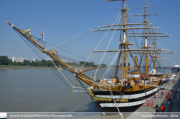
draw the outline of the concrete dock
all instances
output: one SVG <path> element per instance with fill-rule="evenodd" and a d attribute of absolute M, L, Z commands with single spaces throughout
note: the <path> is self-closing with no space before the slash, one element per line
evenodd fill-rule
<path fill-rule="evenodd" d="M 179 95 L 176 90 L 179 88 L 180 88 L 180 75 L 178 75 L 174 78 L 175 82 L 174 84 L 172 81 L 168 81 L 170 82 L 166 84 L 165 83 L 164 88 L 172 89 L 172 93 L 171 93 L 172 95 L 170 105 L 169 105 L 167 100 L 168 96 L 167 96 L 169 91 L 171 90 L 165 90 L 167 89 L 162 90 L 160 89 L 157 93 L 157 97 L 155 97 L 155 96 L 151 98 L 153 101 L 153 105 L 147 106 L 142 106 L 139 108 L 134 112 L 127 117 L 124 118 L 128 119 L 151 119 L 155 118 L 151 115 L 156 115 L 155 108 L 155 107 L 158 103 L 159 109 L 160 110 L 161 105 L 164 104 L 165 106 L 165 111 L 164 113 L 160 112 L 157 113 L 162 115 L 167 114 L 168 114 L 168 118 L 167 116 L 166 119 L 171 118 L 170 115 L 173 113 L 166 113 L 169 112 L 180 112 L 180 109 L 178 103 L 178 95 Z M 160 117 L 155 117 L 158 119 L 165 118 L 162 116 L 158 116 Z M 164 93 L 163 97 L 161 97 L 161 92 L 163 91 Z M 143 115 L 148 115 L 148 114 L 152 116 L 153 117 L 148 116 L 146 117 L 144 116 L 143 118 Z M 179 117 L 180 119 L 180 114 Z"/>

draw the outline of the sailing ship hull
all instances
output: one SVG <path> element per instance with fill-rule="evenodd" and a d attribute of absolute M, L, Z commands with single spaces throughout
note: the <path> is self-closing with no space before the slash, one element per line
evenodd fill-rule
<path fill-rule="evenodd" d="M 117 110 L 117 106 L 121 112 L 132 112 L 134 111 L 141 106 L 145 106 L 143 105 L 148 102 L 152 102 L 152 100 L 150 98 L 157 92 L 158 88 L 152 87 L 151 88 L 144 90 L 135 91 L 127 92 L 121 92 L 122 94 L 121 94 L 117 91 L 112 91 L 112 95 L 113 94 L 112 96 L 110 91 L 102 91 L 92 90 L 93 93 L 96 97 L 101 98 L 112 98 L 112 100 L 110 101 L 97 101 L 100 106 L 102 107 L 104 112 L 115 112 L 119 111 Z M 128 101 L 126 102 L 117 101 L 115 102 L 116 99 L 128 99 Z M 123 93 L 125 95 L 122 95 Z"/>

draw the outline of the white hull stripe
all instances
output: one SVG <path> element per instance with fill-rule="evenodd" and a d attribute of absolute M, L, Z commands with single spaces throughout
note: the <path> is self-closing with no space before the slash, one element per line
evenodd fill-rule
<path fill-rule="evenodd" d="M 157 88 L 154 89 L 149 91 L 148 91 L 144 93 L 137 94 L 129 95 L 122 95 L 124 96 L 120 95 L 112 95 L 114 96 L 110 95 L 95 95 L 96 97 L 105 98 L 115 98 L 128 99 L 134 99 L 146 96 L 155 92 L 159 89 Z"/>
<path fill-rule="evenodd" d="M 122 103 L 100 103 L 101 107 L 128 107 L 133 106 L 140 105 L 146 102 L 146 98 L 145 100 L 138 101 L 136 102 Z"/>

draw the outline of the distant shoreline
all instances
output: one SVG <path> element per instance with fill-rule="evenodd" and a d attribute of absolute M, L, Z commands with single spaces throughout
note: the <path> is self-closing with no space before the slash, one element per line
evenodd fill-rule
<path fill-rule="evenodd" d="M 0 65 L 0 70 L 3 69 L 28 69 L 32 68 L 37 69 L 57 69 L 55 67 L 49 66 L 22 66 L 8 65 Z M 83 70 L 91 69 L 93 67 L 84 67 Z M 107 69 L 105 68 L 100 68 L 103 69 Z M 80 68 L 76 67 L 77 68 L 79 69 Z"/>
<path fill-rule="evenodd" d="M 31 68 L 42 69 L 55 69 L 55 67 L 41 66 L 36 66 L 38 67 L 34 66 L 20 66 L 6 65 L 0 65 L 0 69 L 27 69 Z"/>

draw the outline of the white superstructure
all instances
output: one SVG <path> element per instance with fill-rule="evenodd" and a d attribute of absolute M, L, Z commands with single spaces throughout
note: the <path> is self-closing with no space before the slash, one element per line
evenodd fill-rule
<path fill-rule="evenodd" d="M 36 62 L 40 61 L 38 60 L 40 59 L 34 59 L 31 61 Z"/>

